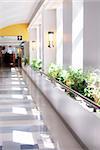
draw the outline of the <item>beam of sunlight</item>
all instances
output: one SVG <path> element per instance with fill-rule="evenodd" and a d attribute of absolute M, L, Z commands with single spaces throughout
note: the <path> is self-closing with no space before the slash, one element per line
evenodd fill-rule
<path fill-rule="evenodd" d="M 11 68 L 11 72 L 16 72 L 15 68 Z"/>
<path fill-rule="evenodd" d="M 23 95 L 14 94 L 10 96 L 12 97 L 10 98 L 22 99 L 23 99 Z"/>
<path fill-rule="evenodd" d="M 17 107 L 13 107 L 12 110 L 13 113 L 18 114 L 26 115 L 27 113 L 26 109 L 25 108 Z"/>
<path fill-rule="evenodd" d="M 20 80 L 17 78 L 13 78 L 12 76 L 11 80 Z"/>
<path fill-rule="evenodd" d="M 15 74 L 11 74 L 12 77 L 17 77 L 17 75 Z"/>
<path fill-rule="evenodd" d="M 80 4 L 81 2 L 82 4 L 79 6 L 79 2 L 73 1 L 73 19 L 72 28 L 73 32 L 72 30 L 73 34 L 73 43 L 75 41 L 78 35 L 83 28 L 83 3 L 82 0 L 81 0 Z M 79 11 L 78 8 L 79 7 L 80 7 Z M 77 14 L 76 16 L 74 15 Z"/>
<path fill-rule="evenodd" d="M 21 80 L 22 82 L 23 78 L 13 77 L 11 77 L 11 80 L 17 80 L 15 81 Z"/>
<path fill-rule="evenodd" d="M 42 140 L 43 138 L 44 147 L 47 148 L 54 149 L 55 148 L 54 144 L 50 138 L 49 135 L 43 134 L 41 134 Z"/>
<path fill-rule="evenodd" d="M 20 78 L 18 79 L 22 81 L 23 79 L 24 78 Z"/>
<path fill-rule="evenodd" d="M 41 120 L 41 115 L 40 111 L 35 108 L 33 109 L 32 110 L 32 114 L 35 116 L 37 116 L 37 119 L 40 120 Z"/>
<path fill-rule="evenodd" d="M 11 90 L 14 90 L 19 91 L 23 89 L 19 87 L 11 87 L 10 91 Z"/>
<path fill-rule="evenodd" d="M 81 68 L 82 70 L 83 66 L 83 50 L 82 52 L 83 39 L 80 39 L 80 41 L 76 47 L 73 52 L 73 54 L 72 59 L 73 57 L 72 61 L 73 59 L 72 64 L 75 69 L 76 68 Z"/>
<path fill-rule="evenodd" d="M 84 10 L 83 0 L 82 0 L 79 2 L 77 2 L 73 0 L 73 16 L 72 31 L 72 66 L 75 68 L 79 68 L 83 69 L 83 26 L 84 28 L 83 24 L 83 20 Z"/>
<path fill-rule="evenodd" d="M 32 133 L 29 132 L 19 131 L 14 130 L 13 133 L 13 142 L 24 144 L 29 144 L 34 145 L 35 144 Z"/>
<path fill-rule="evenodd" d="M 32 99 L 31 95 L 27 95 L 27 99 L 29 100 L 33 100 Z"/>
<path fill-rule="evenodd" d="M 16 81 L 11 81 L 11 84 L 20 85 L 20 84 L 25 85 L 25 83 L 24 82 Z"/>

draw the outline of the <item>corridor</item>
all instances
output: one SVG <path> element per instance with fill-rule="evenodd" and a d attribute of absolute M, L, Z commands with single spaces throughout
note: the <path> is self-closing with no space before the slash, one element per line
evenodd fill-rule
<path fill-rule="evenodd" d="M 43 117 L 39 109 L 33 101 L 32 97 L 29 93 L 27 86 L 23 79 L 22 75 L 18 69 L 12 68 L 10 69 L 1 69 L 0 72 L 0 150 L 52 150 L 50 149 L 55 150 L 55 145 L 46 125 L 44 124 Z"/>

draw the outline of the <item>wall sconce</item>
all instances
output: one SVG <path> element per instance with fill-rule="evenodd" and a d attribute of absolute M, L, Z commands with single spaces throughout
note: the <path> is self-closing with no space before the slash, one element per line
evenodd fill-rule
<path fill-rule="evenodd" d="M 36 41 L 32 41 L 32 50 L 36 50 L 37 48 L 37 42 Z"/>
<path fill-rule="evenodd" d="M 48 32 L 48 47 L 50 48 L 54 47 L 54 32 Z"/>

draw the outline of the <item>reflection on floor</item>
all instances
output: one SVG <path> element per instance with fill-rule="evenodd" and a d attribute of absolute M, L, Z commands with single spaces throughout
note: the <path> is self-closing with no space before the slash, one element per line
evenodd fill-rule
<path fill-rule="evenodd" d="M 56 150 L 55 145 L 52 139 L 47 127 L 44 123 L 43 118 L 39 109 L 33 101 L 31 96 L 29 95 L 26 83 L 24 81 L 22 75 L 14 68 L 10 68 L 12 69 L 1 69 L 0 72 L 0 150 Z"/>

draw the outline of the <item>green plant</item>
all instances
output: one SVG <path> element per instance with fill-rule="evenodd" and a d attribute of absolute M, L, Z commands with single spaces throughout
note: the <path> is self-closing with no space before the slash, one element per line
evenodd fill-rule
<path fill-rule="evenodd" d="M 81 69 L 76 70 L 72 68 L 68 68 L 67 73 L 66 85 L 67 85 L 71 88 L 84 95 L 84 89 L 87 87 L 86 76 Z"/>
<path fill-rule="evenodd" d="M 62 71 L 61 69 L 58 75 L 58 78 L 57 79 L 64 84 L 65 84 L 68 74 L 67 71 L 62 69 Z"/>
<path fill-rule="evenodd" d="M 86 74 L 86 79 L 88 83 L 89 86 L 93 85 L 95 83 L 96 79 L 96 74 L 95 74 L 92 72 L 88 71 Z"/>
<path fill-rule="evenodd" d="M 90 87 L 86 87 L 84 90 L 84 97 L 85 95 L 88 99 L 89 98 L 94 101 L 93 92 L 94 94 L 94 88 Z"/>
<path fill-rule="evenodd" d="M 28 63 L 29 65 L 29 58 L 28 57 L 24 57 L 23 59 L 22 57 L 22 61 L 24 64 L 25 67 Z"/>
<path fill-rule="evenodd" d="M 31 69 L 38 71 L 42 69 L 42 61 L 38 59 L 33 59 L 31 67 L 33 68 Z"/>
<path fill-rule="evenodd" d="M 48 75 L 53 78 L 54 78 L 59 81 L 68 86 L 72 89 L 76 91 L 90 99 L 95 102 L 99 105 L 100 105 L 100 80 L 99 76 L 92 72 L 88 71 L 89 72 L 84 72 L 80 69 L 74 69 L 71 67 L 70 67 L 66 70 L 65 70 L 58 66 L 52 63 L 53 64 L 50 64 L 48 71 Z M 72 97 L 75 98 L 75 94 L 72 93 L 68 90 L 65 91 Z"/>
<path fill-rule="evenodd" d="M 100 87 L 98 88 L 94 88 L 93 92 L 93 96 L 95 103 L 98 103 L 96 104 L 100 105 Z"/>
<path fill-rule="evenodd" d="M 54 78 L 58 80 L 59 74 L 61 70 L 62 69 L 58 66 L 52 63 L 52 64 L 49 65 L 48 72 L 48 76 Z"/>

